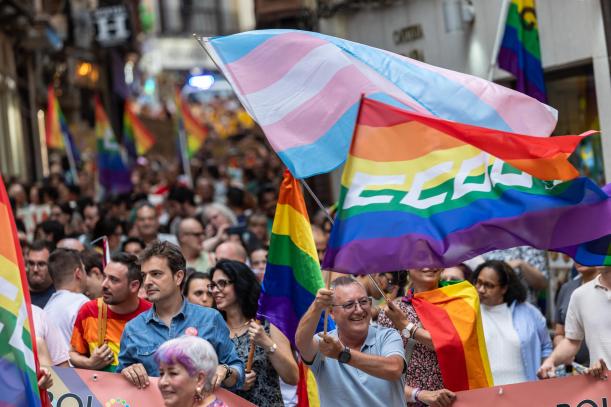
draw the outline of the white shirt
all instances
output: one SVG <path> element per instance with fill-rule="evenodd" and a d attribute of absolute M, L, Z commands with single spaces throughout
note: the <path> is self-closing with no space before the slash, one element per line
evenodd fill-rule
<path fill-rule="evenodd" d="M 585 340 L 590 354 L 590 364 L 596 363 L 600 358 L 604 360 L 607 366 L 611 366 L 611 291 L 601 284 L 601 275 L 598 275 L 595 279 L 577 288 L 572 295 L 569 304 L 565 324 L 565 337 L 574 340 Z"/>
<path fill-rule="evenodd" d="M 90 299 L 81 293 L 76 293 L 62 289 L 57 291 L 51 296 L 44 309 L 49 319 L 54 322 L 60 331 L 60 335 L 65 344 L 69 347 L 77 314 L 82 305 Z"/>
<path fill-rule="evenodd" d="M 32 310 L 35 333 L 37 337 L 43 339 L 45 342 L 53 365 L 58 365 L 69 360 L 69 347 L 65 344 L 64 339 L 53 321 L 48 316 L 44 310 L 36 305 L 32 305 Z"/>
<path fill-rule="evenodd" d="M 513 325 L 511 310 L 505 302 L 501 304 L 494 306 L 481 305 L 483 327 L 489 361 L 494 381 L 494 385 L 500 385 L 524 382 L 528 380 L 525 374 L 521 354 L 519 337 Z"/>

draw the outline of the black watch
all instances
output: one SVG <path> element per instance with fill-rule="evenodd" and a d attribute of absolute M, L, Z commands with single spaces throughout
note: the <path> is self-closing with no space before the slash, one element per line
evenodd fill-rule
<path fill-rule="evenodd" d="M 233 372 L 230 367 L 226 364 L 221 365 L 226 369 L 226 374 L 223 380 L 224 381 L 230 377 L 233 373 Z"/>
<path fill-rule="evenodd" d="M 350 348 L 346 346 L 345 346 L 343 350 L 339 353 L 338 357 L 338 361 L 342 363 L 347 363 L 350 361 L 351 357 Z"/>

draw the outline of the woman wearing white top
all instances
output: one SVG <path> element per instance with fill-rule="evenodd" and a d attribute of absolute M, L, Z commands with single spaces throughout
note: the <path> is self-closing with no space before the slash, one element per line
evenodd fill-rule
<path fill-rule="evenodd" d="M 495 385 L 509 384 L 527 381 L 537 380 L 536 371 L 542 360 L 552 352 L 552 345 L 546 325 L 545 319 L 539 310 L 525 301 L 527 296 L 526 288 L 522 285 L 512 268 L 504 261 L 490 260 L 479 265 L 473 274 L 472 279 L 480 298 L 484 333 L 490 364 Z"/>

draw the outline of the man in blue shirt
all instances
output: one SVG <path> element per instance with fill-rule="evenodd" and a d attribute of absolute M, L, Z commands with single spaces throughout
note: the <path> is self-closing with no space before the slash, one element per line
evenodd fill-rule
<path fill-rule="evenodd" d="M 192 304 L 182 297 L 181 286 L 185 274 L 186 262 L 184 257 L 177 246 L 168 242 L 154 241 L 148 245 L 140 256 L 141 269 L 143 276 L 143 283 L 148 299 L 155 305 L 150 310 L 143 313 L 127 323 L 121 338 L 118 371 L 139 389 L 149 385 L 149 376 L 159 376 L 158 364 L 154 361 L 154 353 L 161 344 L 168 340 L 184 335 L 196 335 L 205 339 L 213 345 L 218 356 L 219 364 L 213 382 L 215 389 L 221 385 L 229 388 L 242 386 L 244 374 L 243 362 L 239 359 L 225 322 L 219 312 L 213 309 Z"/>

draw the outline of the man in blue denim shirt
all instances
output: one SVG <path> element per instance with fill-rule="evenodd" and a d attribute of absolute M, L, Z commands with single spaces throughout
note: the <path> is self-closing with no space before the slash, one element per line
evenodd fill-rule
<path fill-rule="evenodd" d="M 236 352 L 235 347 L 229 336 L 229 331 L 224 320 L 218 311 L 190 303 L 183 298 L 180 289 L 186 267 L 185 259 L 177 246 L 167 242 L 155 241 L 148 245 L 140 257 L 143 282 L 148 299 L 155 304 L 152 308 L 127 323 L 122 334 L 117 372 L 121 372 L 131 383 L 140 388 L 146 387 L 149 383 L 148 376 L 159 376 L 158 367 L 153 357 L 156 350 L 163 342 L 186 334 L 199 336 L 209 341 L 217 352 L 219 363 L 213 382 L 215 388 L 221 386 L 238 388 L 243 384 L 244 367 Z"/>

